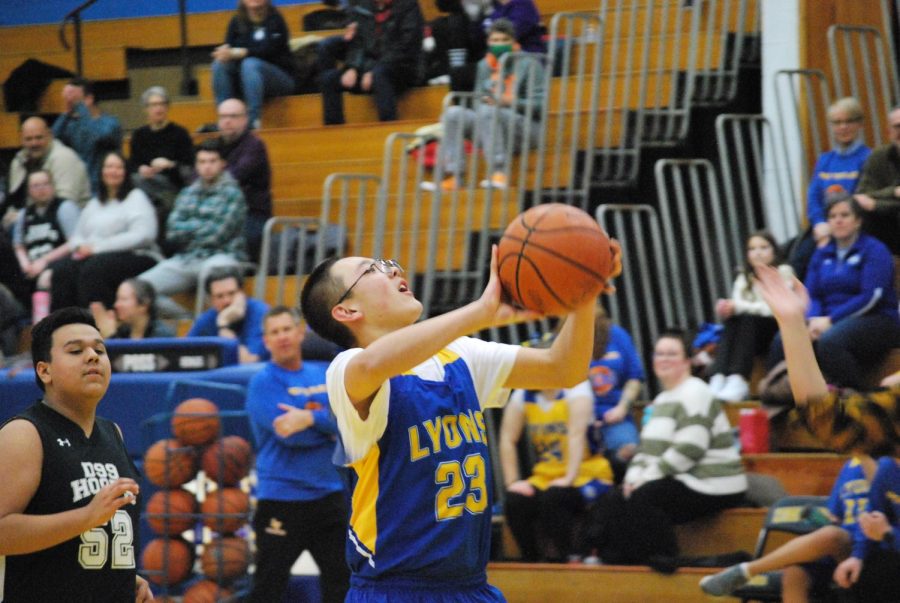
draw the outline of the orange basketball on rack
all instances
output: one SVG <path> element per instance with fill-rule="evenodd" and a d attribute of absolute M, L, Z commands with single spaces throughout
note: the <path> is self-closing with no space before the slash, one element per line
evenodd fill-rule
<path fill-rule="evenodd" d="M 564 314 L 597 297 L 610 279 L 617 275 L 620 269 L 618 244 L 610 238 L 590 215 L 578 208 L 558 203 L 537 205 L 521 214 L 509 224 L 499 243 L 498 268 L 501 282 L 512 303 L 520 307 L 548 315 Z"/>
<path fill-rule="evenodd" d="M 235 485 L 248 474 L 252 460 L 252 450 L 250 444 L 244 439 L 239 436 L 227 436 L 220 439 L 205 449 L 202 456 L 202 468 L 209 478 L 223 485 Z"/>
<path fill-rule="evenodd" d="M 166 488 L 175 488 L 192 479 L 197 469 L 197 454 L 193 448 L 185 447 L 177 439 L 166 439 L 155 442 L 146 452 L 144 458 L 144 472 L 148 480 L 155 485 Z"/>
<path fill-rule="evenodd" d="M 219 435 L 220 427 L 219 409 L 217 405 L 208 399 L 200 398 L 192 398 L 182 402 L 176 406 L 171 422 L 172 431 L 176 438 L 185 445 L 195 445 L 199 446 L 209 444 Z"/>
<path fill-rule="evenodd" d="M 184 580 L 190 575 L 193 562 L 193 556 L 190 548 L 186 542 L 178 538 L 157 538 L 148 543 L 141 554 L 141 567 L 146 573 L 147 580 L 157 585 L 164 585 L 171 586 Z"/>
<path fill-rule="evenodd" d="M 183 598 L 183 603 L 214 603 L 225 600 L 233 594 L 230 590 L 219 586 L 214 582 L 209 580 L 201 580 L 191 585 L 185 592 Z"/>
<path fill-rule="evenodd" d="M 227 487 L 208 493 L 201 507 L 204 525 L 221 534 L 228 534 L 236 531 L 247 522 L 247 515 L 249 511 L 249 496 L 239 488 Z"/>
<path fill-rule="evenodd" d="M 157 534 L 166 535 L 177 535 L 191 528 L 195 524 L 196 500 L 192 494 L 184 490 L 178 489 L 174 490 L 162 490 L 153 494 L 147 503 L 145 514 L 148 524 Z"/>
<path fill-rule="evenodd" d="M 206 544 L 201 559 L 201 567 L 204 575 L 217 582 L 229 582 L 245 574 L 250 560 L 250 551 L 248 543 L 244 539 L 237 537 L 217 538 Z"/>

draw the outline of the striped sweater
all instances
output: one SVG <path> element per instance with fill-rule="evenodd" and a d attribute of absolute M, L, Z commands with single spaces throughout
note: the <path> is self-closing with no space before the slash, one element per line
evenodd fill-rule
<path fill-rule="evenodd" d="M 714 398 L 706 383 L 697 378 L 691 377 L 675 388 L 661 393 L 654 399 L 652 415 L 642 430 L 638 452 L 631 462 L 625 478 L 625 483 L 638 484 L 667 477 L 677 479 L 696 492 L 711 495 L 727 495 L 746 491 L 747 483 L 739 454 L 735 448 L 731 427 L 719 401 Z"/>

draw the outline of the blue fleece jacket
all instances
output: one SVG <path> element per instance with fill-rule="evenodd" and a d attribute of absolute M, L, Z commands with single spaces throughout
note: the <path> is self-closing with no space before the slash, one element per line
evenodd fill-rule
<path fill-rule="evenodd" d="M 893 284 L 894 274 L 893 258 L 885 245 L 873 237 L 861 232 L 858 239 L 849 249 L 843 259 L 839 258 L 834 240 L 815 251 L 808 268 L 805 283 L 810 295 L 809 317 L 829 316 L 833 324 L 847 317 L 860 315 L 883 314 L 899 321 L 897 299 Z"/>
<path fill-rule="evenodd" d="M 298 371 L 287 370 L 271 362 L 252 378 L 248 387 L 246 407 L 257 446 L 256 468 L 258 476 L 257 497 L 262 500 L 299 501 L 316 500 L 343 489 L 343 484 L 332 459 L 336 444 L 337 432 L 336 422 L 330 410 L 325 379 L 327 363 L 318 361 L 305 361 Z M 314 423 L 311 427 L 285 438 L 275 433 L 272 421 L 285 412 L 278 408 L 279 403 L 313 411 Z"/>
<path fill-rule="evenodd" d="M 238 338 L 239 343 L 244 346 L 252 353 L 259 356 L 260 360 L 268 360 L 270 355 L 263 342 L 263 319 L 269 308 L 266 303 L 252 298 L 248 298 L 245 316 L 243 320 L 233 326 Z M 218 313 L 214 308 L 211 308 L 198 316 L 187 335 L 188 337 L 199 336 L 218 336 L 218 330 L 216 322 Z"/>
<path fill-rule="evenodd" d="M 871 149 L 859 141 L 846 149 L 842 150 L 835 149 L 824 153 L 820 156 L 816 164 L 808 187 L 807 200 L 807 217 L 811 226 L 827 221 L 825 214 L 825 194 L 828 187 L 835 184 L 842 186 L 847 192 L 851 193 L 855 191 L 864 164 L 871 153 Z"/>

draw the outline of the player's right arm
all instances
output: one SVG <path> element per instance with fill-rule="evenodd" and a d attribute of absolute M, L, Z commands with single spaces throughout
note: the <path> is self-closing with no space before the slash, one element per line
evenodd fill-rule
<path fill-rule="evenodd" d="M 40 437 L 34 425 L 27 420 L 13 420 L 0 429 L 0 482 L 3 486 L 0 490 L 0 556 L 27 554 L 49 548 L 71 539 L 88 530 L 106 523 L 119 508 L 130 502 L 134 498 L 123 496 L 126 490 L 136 496 L 139 488 L 134 480 L 122 478 L 101 489 L 85 507 L 53 514 L 41 515 L 23 514 L 25 509 L 38 490 L 42 474 L 43 450 Z"/>

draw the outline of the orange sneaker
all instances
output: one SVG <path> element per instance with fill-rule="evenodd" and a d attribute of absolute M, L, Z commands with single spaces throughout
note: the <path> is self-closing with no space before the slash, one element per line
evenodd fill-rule
<path fill-rule="evenodd" d="M 483 188 L 493 188 L 503 190 L 508 188 L 508 184 L 507 179 L 504 173 L 499 171 L 493 173 L 489 179 L 485 179 L 480 182 L 480 186 Z"/>
<path fill-rule="evenodd" d="M 457 177 L 452 175 L 447 177 L 439 184 L 433 181 L 425 180 L 420 183 L 420 189 L 431 192 L 435 191 L 439 188 L 444 192 L 448 192 L 453 191 L 460 187 Z"/>

